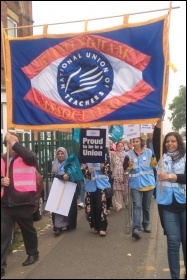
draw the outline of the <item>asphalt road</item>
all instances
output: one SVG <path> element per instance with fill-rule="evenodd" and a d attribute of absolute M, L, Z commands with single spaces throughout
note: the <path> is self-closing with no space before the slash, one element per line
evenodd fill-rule
<path fill-rule="evenodd" d="M 153 198 L 151 211 L 152 219 L 152 233 L 146 233 L 142 232 L 142 238 L 138 241 L 131 237 L 131 234 L 126 233 L 126 220 L 125 209 L 118 213 L 112 209 L 111 214 L 108 218 L 107 237 L 101 237 L 92 233 L 86 220 L 84 210 L 78 210 L 78 225 L 76 230 L 68 232 L 64 232 L 61 236 L 57 237 L 53 236 L 51 221 L 49 214 L 43 216 L 42 220 L 35 223 L 38 233 L 40 257 L 36 263 L 28 267 L 24 267 L 20 264 L 27 258 L 23 245 L 15 252 L 10 253 L 8 259 L 8 265 L 4 279 L 170 279 L 170 276 L 167 262 L 166 247 L 166 238 L 163 233 L 158 216 L 156 201 Z M 183 264 L 181 261 L 181 279 L 184 272 Z"/>

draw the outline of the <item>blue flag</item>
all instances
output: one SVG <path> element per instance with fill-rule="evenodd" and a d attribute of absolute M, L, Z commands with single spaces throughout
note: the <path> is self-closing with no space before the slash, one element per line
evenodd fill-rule
<path fill-rule="evenodd" d="M 17 128 L 37 130 L 47 129 L 51 130 L 67 128 L 83 128 L 88 127 L 130 123 L 141 123 L 143 119 L 152 123 L 163 115 L 163 108 L 166 101 L 168 82 L 168 47 L 167 43 L 168 29 L 168 14 L 155 19 L 143 22 L 126 24 L 104 30 L 91 31 L 71 34 L 43 34 L 34 36 L 10 38 L 3 29 L 5 48 L 5 56 L 6 70 L 8 128 Z"/>
<path fill-rule="evenodd" d="M 73 131 L 73 138 L 78 144 L 80 141 L 80 129 L 78 128 L 74 128 Z"/>

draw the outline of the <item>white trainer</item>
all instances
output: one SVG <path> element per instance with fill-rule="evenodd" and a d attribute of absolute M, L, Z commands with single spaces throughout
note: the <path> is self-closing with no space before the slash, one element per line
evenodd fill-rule
<path fill-rule="evenodd" d="M 81 202 L 77 205 L 79 206 L 77 207 L 84 208 L 84 204 L 85 203 Z"/>

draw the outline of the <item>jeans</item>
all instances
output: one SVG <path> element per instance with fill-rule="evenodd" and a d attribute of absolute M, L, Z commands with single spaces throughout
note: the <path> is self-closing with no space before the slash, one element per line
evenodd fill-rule
<path fill-rule="evenodd" d="M 153 192 L 153 190 L 145 191 L 140 191 L 135 189 L 131 189 L 131 193 L 133 202 L 133 226 L 132 230 L 135 231 L 140 232 L 141 230 L 141 224 L 145 230 L 147 228 L 150 224 L 150 209 Z"/>
<path fill-rule="evenodd" d="M 80 184 L 81 183 L 80 197 L 80 202 L 84 203 L 85 205 L 85 189 L 84 180 L 81 180 Z"/>
<path fill-rule="evenodd" d="M 167 238 L 167 248 L 168 260 L 170 271 L 170 272 L 172 279 L 180 279 L 180 245 L 182 242 L 182 247 L 184 259 L 185 267 L 186 265 L 186 209 L 180 212 L 171 212 L 165 209 L 163 209 L 163 220 L 166 234 Z"/>

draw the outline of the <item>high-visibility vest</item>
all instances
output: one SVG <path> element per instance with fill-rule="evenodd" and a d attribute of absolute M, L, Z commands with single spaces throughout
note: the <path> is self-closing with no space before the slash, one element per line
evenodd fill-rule
<path fill-rule="evenodd" d="M 1 157 L 1 176 L 5 177 L 5 163 L 3 159 Z M 3 196 L 4 192 L 4 188 L 5 187 L 1 186 L 1 198 Z"/>
<path fill-rule="evenodd" d="M 155 185 L 155 181 L 153 169 L 150 165 L 152 157 L 152 152 L 150 149 L 146 148 L 144 148 L 143 153 L 138 157 L 133 150 L 128 151 L 127 155 L 128 153 L 129 158 L 133 158 L 134 160 L 133 169 L 129 171 L 129 183 L 130 189 L 142 189 L 148 187 L 154 187 Z"/>
<path fill-rule="evenodd" d="M 26 165 L 21 157 L 19 157 L 15 159 L 13 163 L 13 185 L 16 190 L 20 192 L 25 192 L 36 191 L 36 167 Z M 5 163 L 3 159 L 1 157 L 1 172 L 2 176 L 5 176 Z"/>
<path fill-rule="evenodd" d="M 169 205 L 172 203 L 173 199 L 173 195 L 174 195 L 177 202 L 183 204 L 187 203 L 186 202 L 186 184 L 182 184 L 168 180 L 162 181 L 162 185 L 160 186 L 160 182 L 158 177 L 157 175 L 156 190 L 156 199 L 158 204 L 165 205 Z M 178 160 L 178 161 L 174 162 L 171 157 L 166 154 L 163 155 L 162 164 L 163 172 L 169 174 L 183 174 L 185 173 L 186 155 Z M 160 170 L 160 160 L 157 165 L 157 172 L 161 171 Z M 162 188 L 162 191 L 160 191 L 160 187 Z"/>
<path fill-rule="evenodd" d="M 111 188 L 111 187 L 108 176 L 102 173 L 100 165 L 100 163 L 87 163 L 88 168 L 91 168 L 92 166 L 93 170 L 91 180 L 85 180 L 85 190 L 88 192 L 95 192 L 97 188 L 102 190 L 106 189 Z"/>

